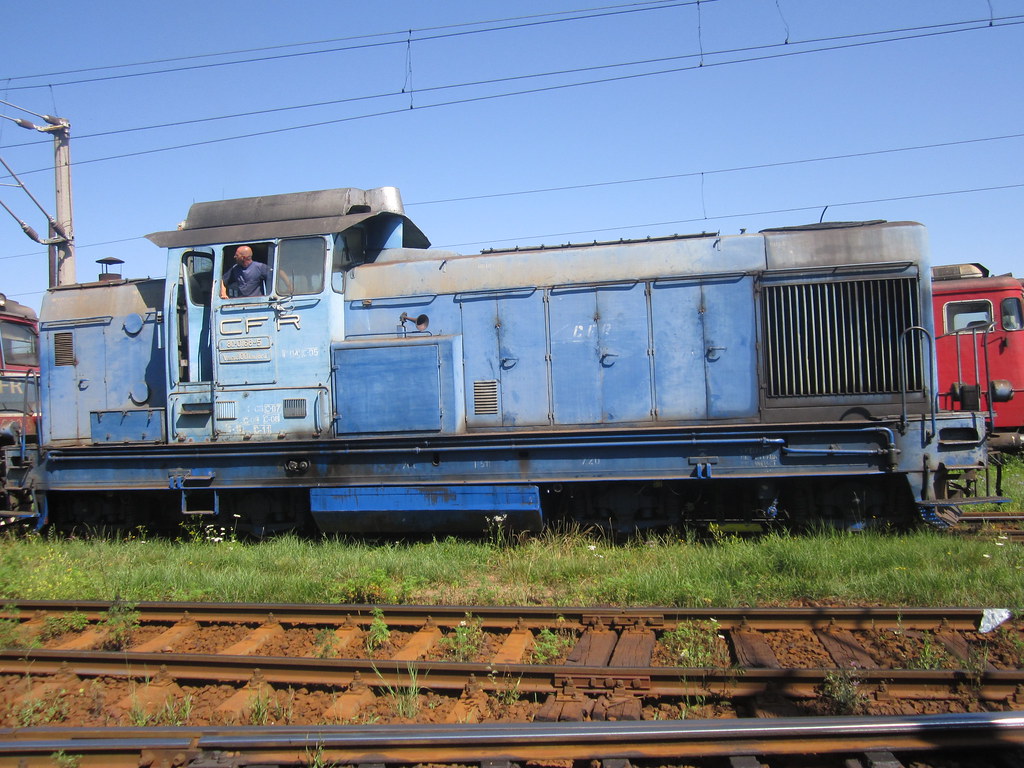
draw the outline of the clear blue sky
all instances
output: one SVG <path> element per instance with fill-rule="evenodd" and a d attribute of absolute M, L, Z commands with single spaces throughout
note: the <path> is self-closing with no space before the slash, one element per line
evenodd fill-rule
<path fill-rule="evenodd" d="M 470 252 L 496 245 L 574 242 L 706 231 L 734 232 L 826 220 L 917 220 L 929 227 L 934 264 L 976 260 L 1022 276 L 1018 227 L 1024 205 L 1024 0 L 720 0 L 649 2 L 582 0 L 348 2 L 341 0 L 181 0 L 175 3 L 59 0 L 34 4 L 9 0 L 4 4 L 0 99 L 36 112 L 66 117 L 71 123 L 78 280 L 94 279 L 99 257 L 122 258 L 126 277 L 163 275 L 165 255 L 142 236 L 175 227 L 193 202 L 337 187 L 398 186 L 411 216 L 436 246 Z M 45 253 L 0 209 L 0 291 L 38 309 L 47 281 Z M 0 154 L 48 209 L 53 210 L 52 144 L 48 138 L 0 119 Z M 0 185 L 0 199 L 42 233 L 46 223 L 30 200 L 15 188 Z M 36 119 L 2 104 L 0 114 Z"/>

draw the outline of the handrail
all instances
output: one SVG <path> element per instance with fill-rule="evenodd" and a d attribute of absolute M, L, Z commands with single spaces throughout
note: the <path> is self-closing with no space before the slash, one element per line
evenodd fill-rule
<path fill-rule="evenodd" d="M 955 343 L 957 366 L 957 379 L 959 383 L 963 383 L 962 345 L 961 338 L 970 333 L 974 366 L 974 380 L 979 389 L 979 407 L 981 403 L 980 398 L 984 397 L 987 404 L 988 427 L 991 433 L 995 428 L 995 413 L 991 387 L 992 377 L 990 365 L 988 339 L 990 334 L 995 328 L 994 322 L 989 322 L 983 330 L 979 327 L 970 327 L 941 335 L 937 339 L 951 338 L 955 339 Z M 978 348 L 978 332 L 982 330 L 981 347 L 983 352 L 984 370 L 984 387 L 980 367 Z"/>
<path fill-rule="evenodd" d="M 908 333 L 917 332 L 924 335 L 929 343 L 927 347 L 929 358 L 929 380 L 924 386 L 932 391 L 929 400 L 930 411 L 932 426 L 932 432 L 926 437 L 930 441 L 937 433 L 937 408 L 938 394 L 934 385 L 937 375 L 934 337 L 929 330 L 921 326 L 909 326 L 900 333 L 899 344 L 900 375 L 901 389 L 901 412 L 900 429 L 904 434 L 909 424 L 907 413 L 907 353 L 906 346 Z"/>
<path fill-rule="evenodd" d="M 25 386 L 22 416 L 22 424 L 19 445 L 20 450 L 19 457 L 23 466 L 27 458 L 27 440 L 26 436 L 29 418 L 38 419 L 38 414 L 40 406 L 40 375 L 38 371 L 26 371 L 25 376 L 26 384 L 31 378 L 35 381 L 36 401 L 35 406 L 30 415 L 29 406 L 29 387 Z M 36 420 L 36 440 L 39 441 L 39 424 Z"/>

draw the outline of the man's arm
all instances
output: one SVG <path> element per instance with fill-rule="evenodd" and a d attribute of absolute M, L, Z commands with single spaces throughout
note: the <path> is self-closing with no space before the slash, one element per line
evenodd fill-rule
<path fill-rule="evenodd" d="M 283 285 L 288 295 L 293 295 L 293 284 L 289 277 L 283 269 L 279 268 L 277 271 L 279 285 Z"/>

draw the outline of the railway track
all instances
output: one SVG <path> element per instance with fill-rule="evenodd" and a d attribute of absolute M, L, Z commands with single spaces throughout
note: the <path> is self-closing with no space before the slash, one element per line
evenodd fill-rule
<path fill-rule="evenodd" d="M 949 529 L 951 533 L 972 534 L 978 534 L 992 536 L 1001 541 L 1016 543 L 1024 543 L 1024 515 L 1015 513 L 967 511 L 962 514 L 957 524 Z"/>
<path fill-rule="evenodd" d="M 766 720 L 461 725 L 435 726 L 366 726 L 342 729 L 332 726 L 256 728 L 111 729 L 104 731 L 54 729 L 46 733 L 0 731 L 4 746 L 0 766 L 54 766 L 64 756 L 77 756 L 79 767 L 190 766 L 194 768 L 241 768 L 245 766 L 454 764 L 498 768 L 524 763 L 539 765 L 580 764 L 603 768 L 628 768 L 633 765 L 664 765 L 683 757 L 692 768 L 728 765 L 732 768 L 754 768 L 795 765 L 852 768 L 900 768 L 904 765 L 930 766 L 929 757 L 937 752 L 962 768 L 1019 765 L 1024 737 L 1024 718 L 1014 713 L 877 718 L 805 718 Z M 790 756 L 800 756 L 800 763 L 788 762 Z"/>
<path fill-rule="evenodd" d="M 172 726 L 218 738 L 232 728 L 276 725 L 345 738 L 380 723 L 404 729 L 428 722 L 436 736 L 475 724 L 496 729 L 572 725 L 582 729 L 633 724 L 636 734 L 661 721 L 703 721 L 712 730 L 746 729 L 784 722 L 805 728 L 826 715 L 858 715 L 841 721 L 847 725 L 873 718 L 1007 717 L 985 728 L 1008 728 L 1007 745 L 1016 745 L 1020 726 L 1012 713 L 1024 710 L 1024 626 L 1012 619 L 981 633 L 1003 617 L 977 609 L 810 608 L 744 609 L 651 609 L 436 606 L 341 606 L 149 603 L 132 606 L 95 602 L 61 603 L 44 601 L 7 604 L 0 613 L 15 640 L 0 652 L 0 713 L 10 730 L 0 733 L 0 767 L 11 749 L 34 733 L 58 752 L 70 747 L 82 754 L 121 737 L 135 746 L 138 761 L 140 741 L 123 728 L 142 725 L 155 739 Z M 608 753 L 582 748 L 563 759 L 613 759 L 631 749 L 618 744 Z M 708 740 L 676 737 L 678 754 L 703 755 Z M 434 751 L 429 762 L 500 759 L 480 749 L 476 758 Z M 713 741 L 751 746 L 752 754 L 769 754 L 772 747 L 718 734 Z M 80 731 L 42 735 L 72 725 L 100 730 L 87 737 Z M 862 750 L 882 743 L 865 737 Z M 639 751 L 647 759 L 669 754 Z"/>

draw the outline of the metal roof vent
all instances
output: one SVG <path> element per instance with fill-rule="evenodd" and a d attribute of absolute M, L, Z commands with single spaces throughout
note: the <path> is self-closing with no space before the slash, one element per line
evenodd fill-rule
<path fill-rule="evenodd" d="M 111 269 L 124 263 L 123 260 L 113 257 L 105 257 L 95 262 L 102 266 L 102 270 L 97 279 L 102 282 L 122 280 L 122 276 L 119 269 L 117 272 L 112 272 Z"/>

